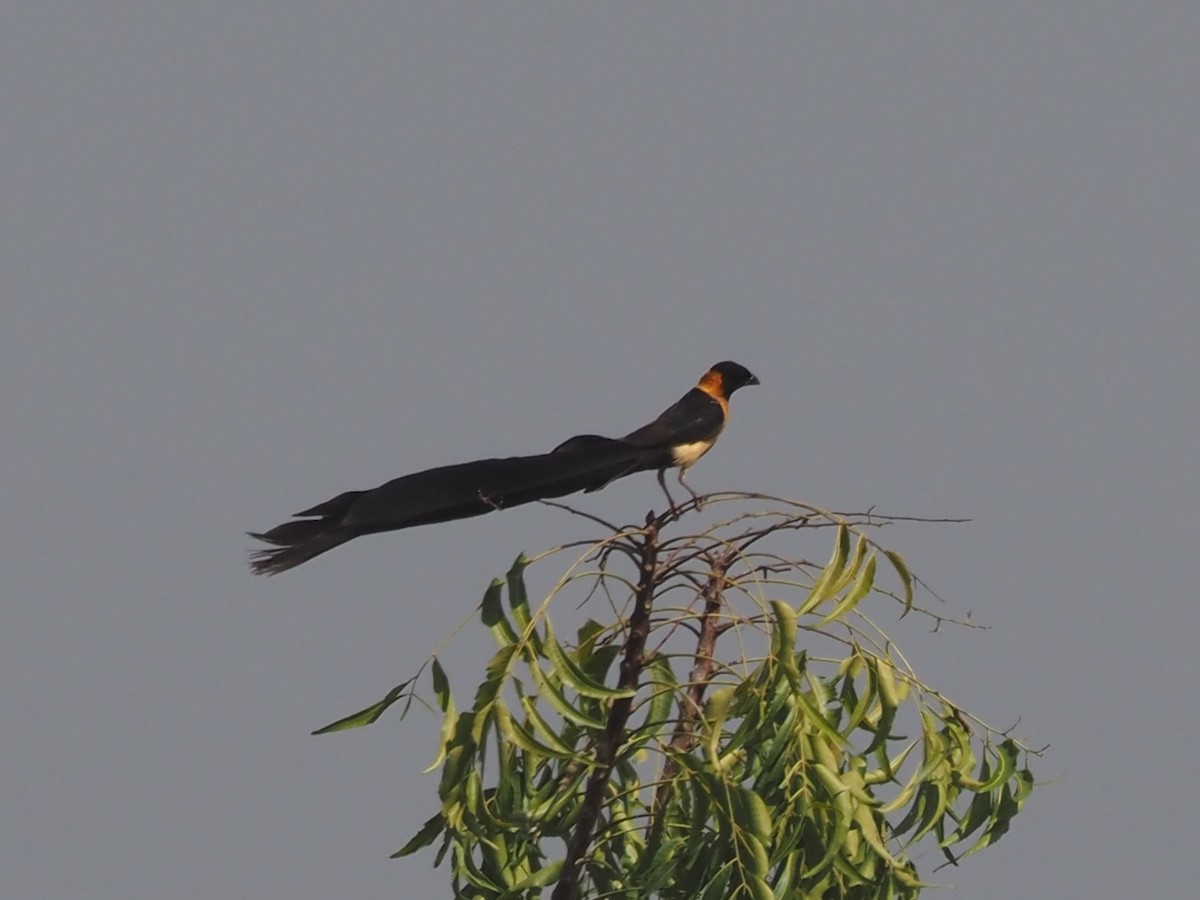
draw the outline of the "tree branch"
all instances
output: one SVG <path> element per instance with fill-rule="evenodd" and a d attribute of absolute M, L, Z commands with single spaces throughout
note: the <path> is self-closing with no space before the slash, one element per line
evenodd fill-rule
<path fill-rule="evenodd" d="M 564 866 L 550 900 L 574 900 L 579 894 L 581 869 L 594 834 L 617 755 L 625 739 L 633 701 L 632 692 L 637 689 L 644 666 L 644 647 L 650 631 L 652 602 L 657 584 L 656 572 L 658 551 L 658 522 L 650 512 L 646 518 L 644 537 L 640 546 L 639 580 L 618 680 L 618 689 L 631 691 L 630 696 L 614 700 L 606 724 L 605 735 L 597 747 L 595 767 L 588 779 L 579 819 L 569 842 Z"/>
<path fill-rule="evenodd" d="M 730 549 L 715 561 L 701 592 L 704 599 L 704 608 L 701 614 L 697 644 L 685 698 L 670 743 L 671 750 L 687 753 L 695 744 L 694 730 L 703 708 L 703 699 L 715 665 L 715 643 L 720 632 L 719 617 L 723 601 L 727 569 L 737 556 L 737 551 Z M 673 756 L 668 756 L 663 768 L 662 779 L 655 793 L 654 809 L 655 813 L 664 808 L 674 777 L 678 774 L 679 765 Z"/>

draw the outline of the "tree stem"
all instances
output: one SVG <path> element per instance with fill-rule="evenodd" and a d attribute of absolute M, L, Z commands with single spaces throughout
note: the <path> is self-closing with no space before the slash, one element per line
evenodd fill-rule
<path fill-rule="evenodd" d="M 569 842 L 564 866 L 550 900 L 573 900 L 578 896 L 583 862 L 592 841 L 616 758 L 626 736 L 633 700 L 632 694 L 614 700 L 607 721 L 604 737 L 597 747 L 595 766 L 587 782 L 581 813 Z M 650 615 L 657 582 L 656 573 L 659 544 L 657 519 L 649 512 L 639 555 L 639 581 L 619 673 L 618 688 L 632 692 L 638 688 L 644 665 L 644 650 L 651 626 Z"/>

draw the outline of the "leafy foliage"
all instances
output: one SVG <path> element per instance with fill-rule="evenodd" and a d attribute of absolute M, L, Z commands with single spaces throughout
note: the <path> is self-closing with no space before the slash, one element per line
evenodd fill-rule
<path fill-rule="evenodd" d="M 437 844 L 436 865 L 448 860 L 458 896 L 534 898 L 555 884 L 554 897 L 763 898 L 908 898 L 925 887 L 913 861 L 915 844 L 935 844 L 951 863 L 1001 838 L 1033 789 L 1027 747 L 992 729 L 922 682 L 860 607 L 871 596 L 895 601 L 902 617 L 915 609 L 940 624 L 946 620 L 914 605 L 915 579 L 900 554 L 877 547 L 867 532 L 889 521 L 875 516 L 841 516 L 778 500 L 684 537 L 665 540 L 661 532 L 678 514 L 647 518 L 644 527 L 620 529 L 589 546 L 536 610 L 530 606 L 524 556 L 486 591 L 479 613 L 498 645 L 468 709 L 458 711 L 446 674 L 435 658 L 430 670 L 442 728 L 438 811 L 395 857 Z M 559 638 L 548 613 L 550 601 L 571 587 L 605 595 L 618 613 L 609 624 L 587 619 L 569 642 Z M 793 558 L 797 531 L 832 529 L 833 549 L 824 567 Z M 365 710 L 326 727 L 325 731 L 368 724 L 413 689 L 411 679 Z M 899 590 L 883 590 L 876 581 L 881 556 Z M 748 495 L 718 495 L 709 502 L 763 501 Z M 634 565 L 635 577 L 621 576 L 621 559 Z M 732 655 L 718 653 L 717 643 L 733 645 Z"/>

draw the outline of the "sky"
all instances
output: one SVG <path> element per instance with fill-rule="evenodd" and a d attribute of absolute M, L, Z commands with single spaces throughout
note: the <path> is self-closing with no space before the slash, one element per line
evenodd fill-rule
<path fill-rule="evenodd" d="M 449 897 L 448 878 L 425 857 L 388 859 L 436 808 L 436 719 L 415 715 L 339 736 L 308 735 L 406 679 L 518 555 L 593 533 L 566 513 L 536 505 L 481 518 L 356 541 L 277 579 L 250 576 L 245 535 L 337 493 L 445 462 L 544 451 L 576 432 L 623 433 L 654 417 L 717 360 L 737 359 L 763 382 L 737 395 L 726 435 L 688 477 L 696 489 L 765 491 L 831 508 L 972 519 L 971 524 L 894 527 L 885 538 L 946 601 L 946 611 L 991 626 L 929 635 L 919 623 L 889 623 L 919 674 L 986 719 L 1049 749 L 1034 771 L 1046 780 L 1000 844 L 937 877 L 967 898 L 1191 896 L 1200 791 L 1195 782 L 1198 595 L 1186 566 L 1195 553 L 1200 315 L 1200 8 L 1193 3 L 819 4 L 441 4 L 96 0 L 10 5 L 0 29 L 0 564 L 0 869 L 12 898 Z M 577 500 L 586 511 L 625 523 L 662 502 L 650 474 Z M 468 627 L 445 660 L 468 697 L 492 638 Z"/>

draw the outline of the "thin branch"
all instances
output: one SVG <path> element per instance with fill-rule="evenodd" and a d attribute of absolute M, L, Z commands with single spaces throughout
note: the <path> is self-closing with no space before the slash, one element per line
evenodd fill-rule
<path fill-rule="evenodd" d="M 619 533 L 626 530 L 609 522 L 598 516 L 578 509 L 567 504 L 551 500 L 544 499 L 539 501 L 544 505 L 560 509 L 572 514 L 595 522 L 607 528 L 615 533 Z"/>
<path fill-rule="evenodd" d="M 710 575 L 702 590 L 704 608 L 701 614 L 698 638 L 688 685 L 670 744 L 672 750 L 686 753 L 696 744 L 695 725 L 702 713 L 704 694 L 711 679 L 715 663 L 715 643 L 720 632 L 719 617 L 723 601 L 726 571 L 736 556 L 736 551 L 729 550 L 713 564 Z M 674 756 L 668 756 L 664 765 L 663 774 L 655 795 L 651 824 L 665 806 L 680 766 Z"/>
<path fill-rule="evenodd" d="M 569 842 L 563 869 L 550 900 L 573 900 L 579 895 L 580 877 L 584 859 L 593 838 L 604 801 L 604 795 L 619 751 L 626 737 L 628 721 L 633 703 L 633 692 L 638 687 L 644 664 L 644 647 L 650 631 L 652 603 L 657 582 L 658 523 L 652 513 L 646 516 L 644 537 L 641 543 L 640 575 L 618 680 L 618 689 L 629 691 L 631 696 L 615 699 L 609 713 L 604 736 L 596 750 L 596 763 L 588 779 L 578 821 Z"/>

